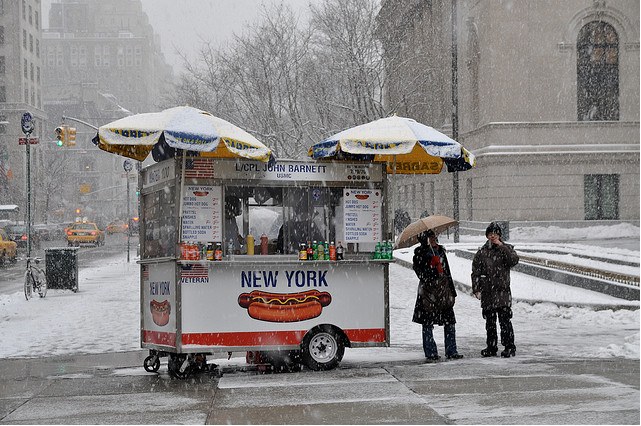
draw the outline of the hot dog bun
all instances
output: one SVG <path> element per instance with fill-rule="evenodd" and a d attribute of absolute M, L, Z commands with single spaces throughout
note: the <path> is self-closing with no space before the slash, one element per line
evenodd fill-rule
<path fill-rule="evenodd" d="M 317 290 L 312 290 L 296 293 L 272 293 L 255 290 L 250 293 L 243 293 L 238 296 L 238 304 L 242 307 L 248 309 L 249 317 L 259 320 L 273 322 L 295 322 L 315 318 L 321 314 L 323 308 L 331 303 L 331 295 L 327 292 L 321 292 Z"/>

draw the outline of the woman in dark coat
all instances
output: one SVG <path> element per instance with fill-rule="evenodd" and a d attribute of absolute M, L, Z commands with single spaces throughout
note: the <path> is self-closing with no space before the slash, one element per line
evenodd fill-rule
<path fill-rule="evenodd" d="M 510 285 L 510 269 L 518 263 L 519 258 L 513 247 L 502 240 L 502 229 L 493 221 L 486 230 L 486 237 L 488 241 L 481 247 L 473 258 L 472 267 L 472 290 L 475 296 L 481 300 L 482 315 L 486 322 L 487 346 L 481 353 L 483 357 L 496 356 L 498 349 L 498 343 L 496 323 L 497 315 L 501 331 L 501 343 L 505 348 L 500 355 L 504 357 L 515 356 L 516 349 L 514 341 L 514 333 L 511 321 L 512 315 L 511 305 L 512 299 Z"/>
<path fill-rule="evenodd" d="M 437 361 L 440 357 L 433 336 L 433 325 L 444 325 L 445 354 L 448 359 L 459 359 L 464 357 L 457 352 L 455 332 L 456 319 L 453 307 L 442 311 L 438 311 L 427 307 L 424 299 L 433 287 L 437 285 L 438 278 L 444 275 L 447 279 L 452 296 L 456 297 L 456 293 L 444 247 L 438 244 L 437 236 L 431 229 L 418 235 L 420 245 L 415 249 L 413 259 L 413 268 L 419 279 L 418 292 L 413 315 L 413 321 L 422 325 L 422 336 L 424 353 L 428 361 Z"/>

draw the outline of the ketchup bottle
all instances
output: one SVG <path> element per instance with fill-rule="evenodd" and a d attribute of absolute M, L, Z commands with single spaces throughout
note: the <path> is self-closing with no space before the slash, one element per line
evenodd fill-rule
<path fill-rule="evenodd" d="M 260 238 L 261 255 L 267 255 L 268 253 L 268 239 L 267 235 L 263 233 Z"/>

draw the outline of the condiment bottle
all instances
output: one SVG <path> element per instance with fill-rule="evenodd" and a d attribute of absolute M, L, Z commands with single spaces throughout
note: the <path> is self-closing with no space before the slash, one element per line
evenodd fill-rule
<path fill-rule="evenodd" d="M 329 260 L 332 261 L 336 261 L 337 259 L 336 247 L 333 241 L 331 241 L 329 247 Z"/>
<path fill-rule="evenodd" d="M 312 244 L 309 240 L 307 243 L 307 255 L 306 260 L 313 260 L 313 254 L 314 252 Z"/>
<path fill-rule="evenodd" d="M 260 238 L 261 254 L 262 255 L 267 255 L 268 253 L 268 238 L 266 234 L 264 233 L 263 233 Z"/>
<path fill-rule="evenodd" d="M 254 255 L 255 247 L 255 240 L 253 235 L 249 233 L 246 237 L 247 251 L 247 255 Z"/>

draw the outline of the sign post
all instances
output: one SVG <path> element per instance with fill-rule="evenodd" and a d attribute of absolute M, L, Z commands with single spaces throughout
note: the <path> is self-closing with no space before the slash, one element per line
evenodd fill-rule
<path fill-rule="evenodd" d="M 129 173 L 133 167 L 131 160 L 125 159 L 123 163 L 123 167 L 126 173 L 126 178 L 127 184 L 126 182 L 127 210 L 127 260 L 128 264 L 130 261 L 130 246 L 131 228 L 130 205 L 130 190 Z"/>
<path fill-rule="evenodd" d="M 32 115 L 28 112 L 25 112 L 21 119 L 21 127 L 26 139 L 30 143 L 25 143 L 26 151 L 26 212 L 27 218 L 26 222 L 27 244 L 27 257 L 31 257 L 31 244 L 32 240 L 31 235 L 31 195 L 30 172 L 30 146 L 31 144 L 29 140 L 31 134 L 35 128 Z"/>

